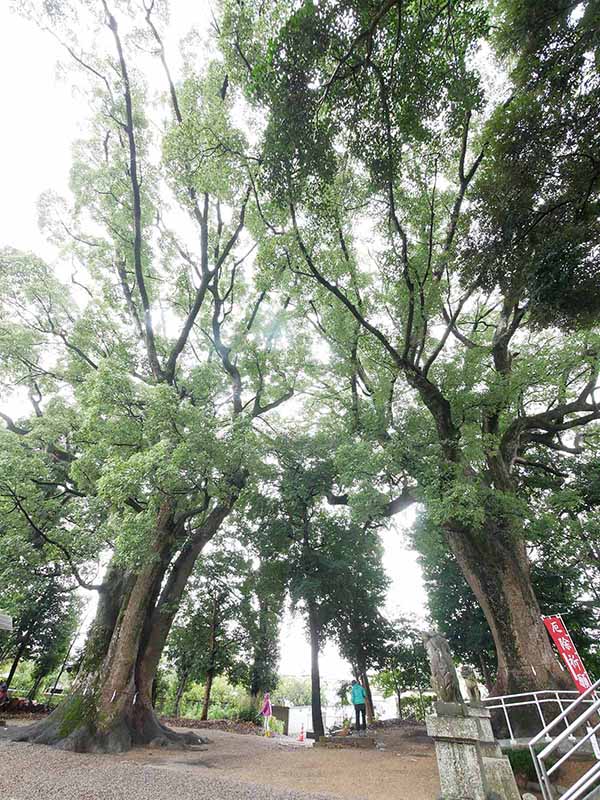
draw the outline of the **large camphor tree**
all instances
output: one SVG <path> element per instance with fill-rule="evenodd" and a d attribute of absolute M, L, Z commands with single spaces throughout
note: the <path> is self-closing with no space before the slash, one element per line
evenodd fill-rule
<path fill-rule="evenodd" d="M 531 579 L 526 542 L 536 512 L 522 489 L 529 475 L 552 470 L 553 453 L 581 454 L 597 433 L 600 341 L 597 330 L 600 236 L 598 210 L 600 154 L 597 3 L 589 2 L 443 2 L 439 0 L 307 0 L 293 4 L 226 0 L 222 34 L 230 71 L 246 83 L 247 98 L 267 115 L 260 208 L 290 282 L 302 277 L 308 314 L 338 361 L 345 360 L 336 402 L 360 453 L 366 441 L 383 456 L 390 479 L 405 479 L 405 500 L 412 494 L 426 504 L 482 608 L 493 637 L 498 661 L 497 694 L 567 685 L 543 626 Z"/>
<path fill-rule="evenodd" d="M 25 406 L 20 414 L 3 414 L 13 470 L 3 475 L 2 526 L 24 528 L 49 559 L 65 565 L 81 586 L 99 591 L 98 608 L 73 692 L 48 719 L 22 733 L 19 738 L 81 751 L 117 751 L 152 740 L 176 744 L 177 736 L 159 723 L 152 708 L 152 685 L 161 653 L 187 581 L 202 549 L 228 517 L 260 457 L 260 419 L 291 397 L 307 358 L 291 327 L 285 336 L 280 333 L 295 313 L 270 281 L 253 281 L 253 231 L 260 231 L 252 181 L 260 154 L 232 122 L 233 101 L 223 65 L 184 53 L 180 79 L 169 69 L 160 32 L 162 3 L 134 6 L 125 2 L 25 4 L 30 14 L 64 45 L 66 57 L 78 72 L 79 96 L 91 115 L 84 134 L 75 147 L 69 202 L 48 194 L 40 203 L 41 220 L 57 252 L 53 266 L 32 254 L 6 249 L 0 255 L 1 371 L 4 386 L 22 388 Z M 148 88 L 160 79 L 158 96 Z"/>

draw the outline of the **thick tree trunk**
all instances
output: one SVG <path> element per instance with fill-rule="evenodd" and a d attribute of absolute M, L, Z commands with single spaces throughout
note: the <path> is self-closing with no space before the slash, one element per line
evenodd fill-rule
<path fill-rule="evenodd" d="M 159 512 L 152 556 L 138 573 L 125 572 L 114 564 L 109 567 L 101 595 L 97 615 L 88 639 L 78 679 L 72 693 L 45 721 L 20 732 L 17 740 L 50 744 L 82 752 L 121 752 L 137 744 L 176 746 L 203 741 L 197 736 L 176 734 L 158 721 L 152 703 L 152 686 L 162 651 L 186 584 L 199 553 L 231 510 L 243 485 L 243 475 L 227 502 L 215 508 L 198 534 L 184 546 L 175 561 L 161 593 L 161 589 L 176 543 L 178 530 L 173 523 L 171 511 L 167 505 Z"/>
<path fill-rule="evenodd" d="M 144 704 L 151 706 L 152 686 L 171 626 L 178 610 L 187 582 L 204 547 L 212 538 L 231 511 L 243 485 L 240 478 L 240 484 L 235 486 L 235 490 L 227 501 L 217 506 L 209 515 L 205 523 L 183 547 L 174 562 L 156 604 L 151 607 L 146 618 L 136 669 L 136 685 L 139 697 Z"/>
<path fill-rule="evenodd" d="M 309 602 L 308 607 L 309 625 L 311 652 L 311 701 L 313 730 L 317 739 L 324 735 L 324 725 L 322 716 L 319 662 L 320 639 L 320 635 L 317 610 L 313 602 Z"/>
<path fill-rule="evenodd" d="M 399 719 L 403 719 L 402 704 L 402 691 L 400 687 L 396 686 L 396 693 L 398 708 L 398 715 Z"/>
<path fill-rule="evenodd" d="M 141 702 L 135 685 L 135 669 L 145 617 L 168 564 L 173 532 L 168 523 L 169 517 L 168 509 L 163 509 L 159 516 L 153 555 L 137 574 L 128 573 L 113 564 L 109 567 L 100 597 L 97 615 L 88 638 L 81 668 L 73 691 L 47 719 L 20 732 L 15 740 L 56 745 L 63 749 L 85 752 L 120 752 L 138 744 L 176 742 L 177 736 L 159 723 L 150 702 Z"/>
<path fill-rule="evenodd" d="M 475 531 L 447 525 L 446 534 L 451 548 L 465 577 L 483 610 L 493 636 L 498 659 L 498 672 L 493 694 L 498 695 L 554 688 L 572 688 L 568 675 L 561 668 L 554 654 L 541 619 L 541 612 L 532 586 L 526 549 L 523 540 L 509 524 L 500 520 L 488 519 L 483 530 Z"/>

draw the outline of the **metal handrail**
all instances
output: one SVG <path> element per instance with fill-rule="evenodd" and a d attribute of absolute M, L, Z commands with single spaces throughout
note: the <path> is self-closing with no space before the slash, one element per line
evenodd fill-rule
<path fill-rule="evenodd" d="M 509 709 L 517 707 L 535 705 L 541 721 L 541 730 L 545 729 L 548 724 L 542 712 L 542 705 L 556 703 L 563 713 L 566 704 L 580 696 L 576 690 L 541 690 L 487 698 L 483 701 L 489 710 L 502 709 L 510 737 L 511 743 L 516 741 L 509 715 Z M 522 701 L 515 701 L 514 698 L 523 698 L 528 697 L 533 699 Z M 546 734 L 549 741 L 551 736 Z M 590 699 L 585 702 L 592 702 Z M 567 727 L 568 722 L 564 721 Z"/>
<path fill-rule="evenodd" d="M 554 695 L 559 694 L 565 694 L 578 696 L 579 692 L 575 690 L 559 690 L 549 689 L 547 690 L 539 690 L 527 692 L 511 694 L 502 696 L 505 699 L 516 697 L 522 697 L 536 695 L 550 694 Z M 493 696 L 485 698 L 484 702 L 488 702 L 501 698 Z"/>
<path fill-rule="evenodd" d="M 586 741 L 594 741 L 595 732 L 600 728 L 600 722 L 593 727 L 587 726 L 587 734 L 580 739 L 575 741 L 557 763 L 547 769 L 544 761 L 567 740 L 572 740 L 575 731 L 587 722 L 596 713 L 600 712 L 600 696 L 596 693 L 600 686 L 600 679 L 579 696 L 560 714 L 540 731 L 529 743 L 529 748 L 543 796 L 545 800 L 553 800 L 553 794 L 549 778 L 552 773 L 575 753 Z M 600 777 L 600 761 L 598 761 L 565 792 L 562 796 L 562 800 L 578 800 Z M 544 738 L 549 738 L 550 733 L 562 721 L 566 723 L 566 728 L 555 736 L 540 752 L 536 752 L 535 746 Z M 580 707 L 590 704 L 577 717 L 574 721 L 569 723 L 568 717 L 578 712 Z"/>
<path fill-rule="evenodd" d="M 572 713 L 573 709 L 580 704 L 596 691 L 600 685 L 600 680 L 598 680 L 588 688 L 585 692 L 581 694 L 557 717 L 550 723 L 546 727 L 543 731 L 541 731 L 531 740 L 530 745 L 538 742 L 546 732 L 552 729 L 562 720 Z M 595 699 L 594 703 L 598 701 Z"/>
<path fill-rule="evenodd" d="M 548 777 L 549 776 L 561 767 L 560 766 L 584 744 L 593 739 L 593 738 L 600 727 L 600 722 L 593 728 L 588 727 L 586 736 L 576 740 L 576 742 L 571 749 L 566 753 L 555 763 L 547 770 Z"/>

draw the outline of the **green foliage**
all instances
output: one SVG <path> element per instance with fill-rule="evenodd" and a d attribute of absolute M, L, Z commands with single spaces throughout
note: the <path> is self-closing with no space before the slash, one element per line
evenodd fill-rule
<path fill-rule="evenodd" d="M 300 276 L 310 299 L 307 310 L 326 342 L 335 377 L 326 402 L 344 421 L 346 437 L 333 461 L 348 491 L 348 503 L 362 520 L 384 516 L 388 489 L 400 486 L 424 502 L 431 521 L 459 548 L 468 540 L 461 568 L 477 591 L 503 654 L 512 650 L 515 596 L 502 591 L 503 573 L 522 560 L 542 503 L 531 501 L 529 486 L 553 472 L 552 453 L 581 452 L 581 437 L 574 446 L 565 437 L 585 425 L 594 439 L 600 417 L 594 395 L 598 373 L 597 306 L 598 250 L 598 171 L 597 72 L 593 67 L 598 44 L 596 3 L 554 4 L 542 14 L 538 2 L 470 3 L 441 16 L 436 2 L 374 5 L 330 2 L 277 3 L 265 18 L 258 2 L 226 3 L 222 41 L 230 67 L 244 80 L 248 101 L 266 112 L 265 169 L 260 179 L 266 213 L 283 231 L 290 274 Z M 487 672 L 493 664 L 484 623 L 465 636 L 463 652 L 483 653 Z M 522 564 L 523 598 L 535 620 L 539 612 L 531 599 L 527 566 Z M 464 597 L 470 616 L 482 623 L 471 596 Z M 578 326 L 578 335 L 565 336 L 566 326 Z"/>
<path fill-rule="evenodd" d="M 278 678 L 276 689 L 271 693 L 271 699 L 274 704 L 288 706 L 305 706 L 311 704 L 311 684 L 309 679 L 298 678 L 291 676 Z"/>
<path fill-rule="evenodd" d="M 52 566 L 44 564 L 43 559 L 35 550 L 26 557 L 19 557 L 16 552 L 9 558 L 4 559 L 0 572 L 0 608 L 13 617 L 13 629 L 0 643 L 0 657 L 9 664 L 8 659 L 13 659 L 15 663 L 27 660 L 32 667 L 32 673 L 26 677 L 22 672 L 17 672 L 18 688 L 28 690 L 37 685 L 62 663 L 78 626 L 82 608 L 82 601 L 75 593 L 72 583 Z"/>
<path fill-rule="evenodd" d="M 529 750 L 509 750 L 506 754 L 515 775 L 521 775 L 526 777 L 528 781 L 537 782 L 538 778 L 534 763 Z M 548 768 L 553 766 L 558 759 L 551 756 L 544 761 Z"/>
<path fill-rule="evenodd" d="M 213 677 L 227 674 L 235 678 L 243 674 L 245 668 L 241 662 L 246 646 L 246 633 L 242 625 L 242 599 L 240 592 L 245 579 L 251 568 L 241 553 L 226 545 L 216 548 L 202 557 L 189 584 L 186 598 L 171 630 L 167 645 L 167 658 L 175 667 L 179 681 L 204 681 L 210 673 Z"/>
<path fill-rule="evenodd" d="M 487 134 L 492 143 L 477 189 L 477 218 L 482 229 L 471 245 L 483 255 L 472 259 L 472 266 L 492 285 L 499 283 L 507 294 L 525 293 L 530 297 L 534 316 L 541 325 L 553 321 L 566 326 L 594 324 L 597 319 L 600 278 L 596 246 L 600 230 L 598 226 L 599 174 L 593 153 L 600 148 L 600 124 L 592 110 L 600 101 L 600 81 L 594 63 L 598 64 L 598 11 L 593 2 L 583 2 L 575 12 L 570 4 L 556 3 L 543 12 L 535 0 L 520 3 L 504 0 L 496 5 L 499 21 L 495 36 L 499 51 L 512 57 L 511 81 L 514 87 L 511 102 L 497 108 L 489 121 Z"/>
<path fill-rule="evenodd" d="M 472 591 L 461 574 L 455 559 L 447 550 L 447 546 L 440 531 L 427 516 L 422 515 L 418 521 L 413 538 L 414 545 L 421 555 L 420 561 L 428 597 L 429 611 L 435 624 L 447 638 L 456 657 L 472 666 L 487 686 L 491 688 L 495 677 L 496 663 L 494 644 L 488 625 Z M 533 584 L 543 614 L 561 613 L 584 662 L 592 674 L 598 673 L 598 625 L 595 604 L 584 599 L 590 590 L 594 591 L 595 582 L 589 583 L 589 566 L 579 558 L 581 551 L 575 540 L 565 536 L 564 526 L 555 518 L 540 515 L 532 527 L 535 537 L 531 539 L 535 545 L 531 567 Z M 579 555 L 571 560 L 565 559 L 565 544 L 567 550 L 574 545 Z"/>
<path fill-rule="evenodd" d="M 259 710 L 256 702 L 249 697 L 245 697 L 235 708 L 232 718 L 241 721 L 257 723 Z"/>
<path fill-rule="evenodd" d="M 419 690 L 419 694 L 428 688 L 430 683 L 430 666 L 424 647 L 415 625 L 409 618 L 402 617 L 391 622 L 385 648 L 378 664 L 379 670 L 373 680 L 376 686 L 382 690 L 385 698 L 395 696 L 399 700 L 403 692 Z"/>
<path fill-rule="evenodd" d="M 426 717 L 434 712 L 434 698 L 430 695 L 413 695 L 403 697 L 401 707 L 401 715 L 403 719 L 415 719 L 424 723 Z"/>
<path fill-rule="evenodd" d="M 507 756 L 515 775 L 521 775 L 526 777 L 528 781 L 537 781 L 537 776 L 534 764 L 531 755 L 528 750 L 509 750 Z"/>
<path fill-rule="evenodd" d="M 243 598 L 240 610 L 241 614 L 241 624 L 246 634 L 247 660 L 247 668 L 240 678 L 252 697 L 260 698 L 266 691 L 272 691 L 277 682 L 277 667 L 279 659 L 279 626 L 285 588 L 282 565 L 263 558 L 260 545 L 255 543 L 251 552 L 256 566 L 248 575 L 242 588 Z"/>
<path fill-rule="evenodd" d="M 200 67 L 192 58 L 177 77 L 166 69 L 162 95 L 146 54 L 154 52 L 168 16 L 162 3 L 144 13 L 117 1 L 111 11 L 89 3 L 49 3 L 33 1 L 22 4 L 24 12 L 61 41 L 81 72 L 73 75 L 81 102 L 80 135 L 75 145 L 68 198 L 47 192 L 39 202 L 40 225 L 53 247 L 53 263 L 4 245 L 0 251 L 0 387 L 3 401 L 18 392 L 17 420 L 3 414 L 0 449 L 0 536 L 3 550 L 18 560 L 34 549 L 33 569 L 56 564 L 60 574 L 86 586 L 94 585 L 99 559 L 109 553 L 113 564 L 127 570 L 133 582 L 148 564 L 157 564 L 157 588 L 180 566 L 177 554 L 197 551 L 198 538 L 208 542 L 261 468 L 264 433 L 258 421 L 269 414 L 275 423 L 276 409 L 293 395 L 311 369 L 310 337 L 296 325 L 302 314 L 290 304 L 284 287 L 255 280 L 251 254 L 258 243 L 260 210 L 252 186 L 261 154 L 245 136 L 220 57 Z M 218 669 L 246 668 L 232 651 L 240 648 L 240 625 Z"/>
<path fill-rule="evenodd" d="M 595 646 L 581 614 L 583 596 L 598 597 L 598 575 L 578 568 L 577 551 L 585 549 L 587 566 L 598 562 L 597 469 L 598 296 L 598 46 L 597 3 L 569 4 L 480 0 L 443 7 L 435 0 L 402 2 L 223 0 L 218 28 L 219 53 L 201 68 L 185 54 L 182 73 L 165 72 L 164 95 L 154 99 L 155 73 L 144 69 L 148 52 L 165 54 L 140 10 L 117 2 L 115 14 L 129 13 L 121 49 L 106 51 L 104 11 L 96 4 L 33 1 L 41 23 L 74 45 L 80 28 L 90 33 L 88 112 L 74 154 L 69 199 L 47 194 L 40 201 L 40 222 L 57 252 L 57 267 L 8 246 L 0 251 L 0 389 L 30 399 L 0 434 L 0 539 L 25 573 L 57 565 L 61 580 L 91 583 L 102 552 L 133 575 L 158 562 L 156 586 L 167 585 L 182 554 L 198 550 L 237 508 L 235 535 L 249 547 L 248 559 L 235 550 L 199 574 L 169 644 L 180 687 L 212 670 L 243 681 L 254 695 L 275 683 L 277 618 L 286 588 L 321 637 L 335 636 L 356 668 L 383 665 L 391 631 L 379 612 L 387 588 L 375 528 L 399 507 L 419 499 L 426 508 L 426 521 L 417 532 L 435 617 L 459 653 L 492 674 L 493 656 L 488 627 L 448 552 L 447 541 L 469 541 L 470 551 L 462 566 L 475 587 L 505 584 L 478 580 L 485 569 L 505 570 L 531 552 L 541 606 L 568 608 L 591 656 Z M 483 587 L 478 592 L 500 647 L 511 646 L 511 596 L 491 605 Z M 519 563 L 524 601 L 532 606 L 527 565 Z M 565 564 L 563 585 L 554 580 L 553 559 Z M 295 394 L 291 413 L 277 412 Z"/>

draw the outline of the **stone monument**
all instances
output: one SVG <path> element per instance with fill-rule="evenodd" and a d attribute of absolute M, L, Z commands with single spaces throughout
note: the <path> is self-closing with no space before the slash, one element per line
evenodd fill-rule
<path fill-rule="evenodd" d="M 428 716 L 426 720 L 428 734 L 434 739 L 442 792 L 440 800 L 521 800 L 512 769 L 508 760 L 502 753 L 499 745 L 494 738 L 490 721 L 490 712 L 482 705 L 477 693 L 470 691 L 471 701 L 469 705 L 464 703 L 458 678 L 447 641 L 437 631 L 426 631 L 422 636 L 431 666 L 432 686 L 438 697 L 435 707 L 436 714 Z"/>
<path fill-rule="evenodd" d="M 480 704 L 481 700 L 481 696 L 478 683 L 474 672 L 472 668 L 466 665 L 461 668 L 461 675 L 464 681 L 468 696 L 468 701 L 473 704 Z"/>

